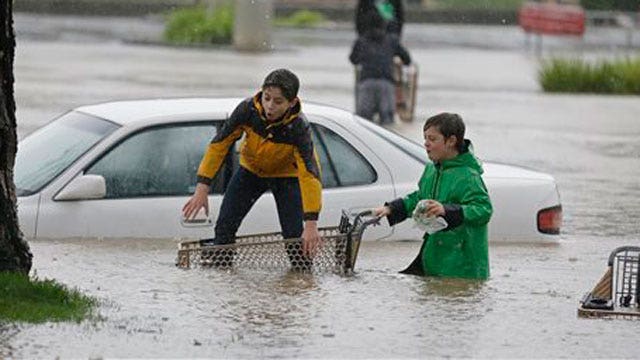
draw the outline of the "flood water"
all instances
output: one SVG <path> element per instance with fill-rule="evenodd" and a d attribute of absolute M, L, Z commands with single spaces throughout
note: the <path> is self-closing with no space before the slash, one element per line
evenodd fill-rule
<path fill-rule="evenodd" d="M 609 252 L 620 245 L 637 245 L 640 232 L 640 121 L 640 100 L 631 96 L 553 95 L 541 93 L 535 78 L 539 59 L 523 50 L 425 46 L 410 49 L 421 70 L 416 122 L 397 124 L 394 129 L 419 141 L 423 118 L 441 111 L 459 112 L 467 122 L 468 134 L 481 158 L 524 166 L 552 174 L 558 182 L 565 218 L 561 242 L 551 245 L 490 245 L 491 278 L 484 283 L 407 276 L 396 273 L 414 257 L 420 242 L 365 242 L 360 250 L 355 277 L 248 271 L 182 270 L 175 268 L 176 240 L 31 240 L 35 272 L 39 278 L 52 278 L 100 299 L 99 319 L 76 324 L 0 325 L 0 356 L 23 358 L 79 357 L 386 358 L 462 357 L 511 358 L 639 358 L 635 321 L 581 319 L 575 314 L 579 298 L 593 287 L 604 271 Z M 353 109 L 353 70 L 347 62 L 349 46 L 296 46 L 266 54 L 238 54 L 228 49 L 208 50 L 132 45 L 114 41 L 99 42 L 19 39 L 16 63 L 16 94 L 20 135 L 24 136 L 54 116 L 74 106 L 114 99 L 193 95 L 247 95 L 257 89 L 264 74 L 275 67 L 290 66 L 302 79 L 301 97 Z M 582 55 L 605 56 L 600 49 Z"/>

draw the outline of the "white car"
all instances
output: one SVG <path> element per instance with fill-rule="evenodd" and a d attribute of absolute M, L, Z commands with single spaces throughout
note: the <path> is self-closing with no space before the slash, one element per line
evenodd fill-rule
<path fill-rule="evenodd" d="M 18 207 L 21 229 L 28 239 L 53 238 L 162 238 L 193 239 L 211 237 L 224 188 L 238 162 L 238 151 L 230 151 L 225 164 L 215 180 L 209 200 L 212 214 L 192 222 L 183 222 L 180 209 L 195 189 L 197 168 L 206 147 L 229 114 L 242 99 L 236 98 L 215 99 L 191 98 L 146 100 L 114 102 L 80 107 L 65 114 L 35 132 L 20 142 L 15 167 L 15 182 L 19 196 Z M 314 143 L 321 159 L 323 189 L 323 207 L 320 217 L 320 226 L 337 226 L 342 209 L 353 212 L 375 207 L 413 191 L 428 159 L 422 146 L 341 109 L 306 102 L 303 109 L 312 125 Z M 484 177 L 495 210 L 489 226 L 490 241 L 513 242 L 556 242 L 560 230 L 562 210 L 555 180 L 550 175 L 513 166 L 484 162 Z M 241 226 L 239 235 L 279 231 L 275 202 L 268 192 L 254 206 Z M 382 225 L 366 229 L 365 240 L 387 239 L 391 240 L 420 239 L 423 233 L 408 220 L 394 227 L 382 220 Z"/>

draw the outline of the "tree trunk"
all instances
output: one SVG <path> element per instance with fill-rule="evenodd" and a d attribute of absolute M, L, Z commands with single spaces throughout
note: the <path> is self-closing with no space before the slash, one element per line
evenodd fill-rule
<path fill-rule="evenodd" d="M 15 157 L 17 149 L 17 137 L 15 111 L 13 66 L 15 46 L 15 36 L 13 28 L 12 6 L 13 0 L 2 0 L 0 7 L 0 151 L 0 271 L 13 271 L 28 274 L 32 264 L 32 256 L 28 244 L 24 239 L 19 228 L 17 213 L 15 185 L 13 181 L 13 172 Z"/>

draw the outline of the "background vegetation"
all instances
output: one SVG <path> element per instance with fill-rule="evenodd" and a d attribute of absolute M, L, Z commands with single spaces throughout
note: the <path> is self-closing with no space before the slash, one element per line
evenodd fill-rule
<path fill-rule="evenodd" d="M 600 10 L 610 10 L 633 11 L 640 11 L 640 1 L 636 0 L 581 0 L 581 4 L 585 9 Z"/>
<path fill-rule="evenodd" d="M 171 43 L 182 44 L 227 44 L 231 42 L 233 30 L 234 19 L 233 6 L 229 3 L 218 6 L 213 12 L 209 12 L 205 6 L 187 7 L 175 10 L 168 14 L 164 34 L 165 40 Z"/>
<path fill-rule="evenodd" d="M 453 10 L 457 9 L 464 10 L 470 9 L 479 10 L 509 10 L 511 9 L 515 11 L 521 6 L 524 1 L 522 0 L 431 0 L 429 3 L 429 7 L 435 9 L 449 9 Z"/>
<path fill-rule="evenodd" d="M 165 41 L 177 44 L 228 44 L 232 43 L 234 20 L 233 4 L 229 3 L 223 5 L 217 6 L 212 13 L 204 6 L 186 7 L 175 10 L 168 14 L 165 27 L 164 36 Z M 279 26 L 302 27 L 314 27 L 326 22 L 326 18 L 319 12 L 307 10 L 294 11 L 290 16 L 275 19 L 274 24 Z"/>
<path fill-rule="evenodd" d="M 40 280 L 23 274 L 12 272 L 0 272 L 0 322 L 13 321 L 21 322 L 40 323 L 51 321 L 80 321 L 92 315 L 93 310 L 97 305 L 97 300 L 86 296 L 74 289 L 72 290 L 52 280 Z"/>
<path fill-rule="evenodd" d="M 304 10 L 299 10 L 292 13 L 289 17 L 275 18 L 274 24 L 278 26 L 303 27 L 314 27 L 318 26 L 327 21 L 324 15 L 316 11 Z"/>
<path fill-rule="evenodd" d="M 544 91 L 551 92 L 593 93 L 608 94 L 627 94 L 640 95 L 640 58 L 632 58 L 608 61 L 604 60 L 593 63 L 582 60 L 553 59 L 544 63 L 539 73 L 539 81 Z"/>
<path fill-rule="evenodd" d="M 517 9 L 526 0 L 430 0 L 429 5 L 435 8 L 458 9 L 477 9 L 498 10 Z M 580 3 L 585 9 L 592 10 L 609 10 L 632 11 L 640 11 L 640 1 L 636 0 L 581 0 Z"/>

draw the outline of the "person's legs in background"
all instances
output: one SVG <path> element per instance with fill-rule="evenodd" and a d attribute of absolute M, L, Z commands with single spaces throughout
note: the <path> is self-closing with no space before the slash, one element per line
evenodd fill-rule
<path fill-rule="evenodd" d="M 376 102 L 376 84 L 374 79 L 366 79 L 357 83 L 358 91 L 358 96 L 356 100 L 356 114 L 373 122 L 373 118 L 376 112 L 377 105 Z"/>
<path fill-rule="evenodd" d="M 394 119 L 396 110 L 395 87 L 393 83 L 389 81 L 385 80 L 381 80 L 378 85 L 380 94 L 379 103 L 379 109 L 380 121 L 381 125 L 390 125 L 394 123 Z"/>

